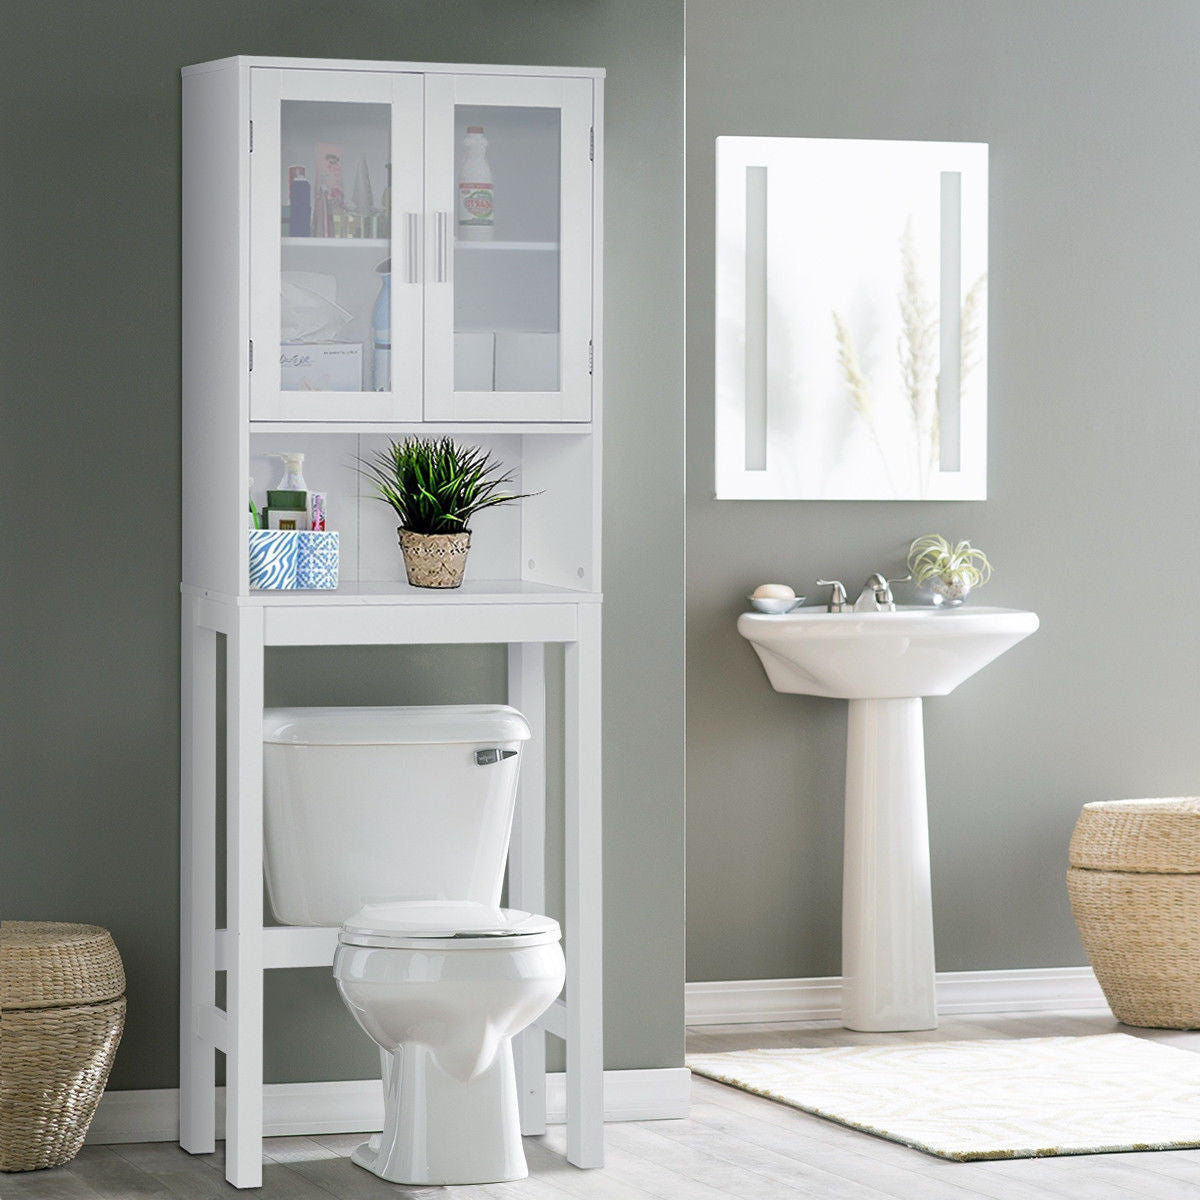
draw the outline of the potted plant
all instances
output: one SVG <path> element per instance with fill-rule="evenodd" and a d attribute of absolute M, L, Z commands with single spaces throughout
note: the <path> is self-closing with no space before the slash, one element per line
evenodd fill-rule
<path fill-rule="evenodd" d="M 391 506 L 399 520 L 398 535 L 409 583 L 417 587 L 452 588 L 461 585 L 471 533 L 467 523 L 474 514 L 484 509 L 524 498 L 525 494 L 501 491 L 514 477 L 492 461 L 492 453 L 477 447 L 462 446 L 447 436 L 440 438 L 409 437 L 361 460 L 361 473 L 375 485 L 379 498 Z"/>
<path fill-rule="evenodd" d="M 953 545 L 943 536 L 930 534 L 916 538 L 909 547 L 907 564 L 915 583 L 930 587 L 934 605 L 959 605 L 974 587 L 983 585 L 990 578 L 992 568 L 984 552 L 971 546 L 970 541 L 964 540 Z"/>

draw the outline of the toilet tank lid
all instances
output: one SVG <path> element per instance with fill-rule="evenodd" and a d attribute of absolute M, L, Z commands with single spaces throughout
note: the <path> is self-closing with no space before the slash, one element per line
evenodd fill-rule
<path fill-rule="evenodd" d="M 263 738 L 266 743 L 290 745 L 399 745 L 508 742 L 528 740 L 532 734 L 522 714 L 511 707 L 499 705 L 440 705 L 434 706 L 349 707 L 305 707 L 268 709 L 264 711 Z"/>

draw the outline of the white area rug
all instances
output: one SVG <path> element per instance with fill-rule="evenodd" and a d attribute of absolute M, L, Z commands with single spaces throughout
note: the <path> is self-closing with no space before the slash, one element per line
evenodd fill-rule
<path fill-rule="evenodd" d="M 799 1049 L 760 1049 L 687 1057 L 687 1065 L 696 1073 L 943 1158 L 963 1161 L 1200 1147 L 1200 1055 L 1118 1033 L 1094 1036 Z"/>

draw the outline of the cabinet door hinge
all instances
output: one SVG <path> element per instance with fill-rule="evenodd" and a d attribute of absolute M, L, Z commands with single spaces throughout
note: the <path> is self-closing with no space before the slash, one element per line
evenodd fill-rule
<path fill-rule="evenodd" d="M 253 340 L 249 338 L 249 371 L 252 372 L 254 363 L 254 347 Z"/>
<path fill-rule="evenodd" d="M 588 354 L 588 372 L 590 376 L 594 373 L 594 345 L 593 341 L 589 341 Z"/>
<path fill-rule="evenodd" d="M 249 152 L 252 153 L 254 148 L 254 138 L 253 121 L 252 118 L 249 122 Z"/>
<path fill-rule="evenodd" d="M 595 131 L 593 126 L 589 130 L 589 161 L 594 161 L 595 139 Z"/>

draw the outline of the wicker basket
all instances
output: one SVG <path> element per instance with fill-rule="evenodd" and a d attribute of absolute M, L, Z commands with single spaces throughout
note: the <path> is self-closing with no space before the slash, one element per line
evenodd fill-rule
<path fill-rule="evenodd" d="M 26 1171 L 62 1165 L 78 1153 L 102 1095 L 123 1029 L 125 1012 L 125 979 L 121 960 L 109 932 L 91 925 L 38 922 L 4 921 L 0 923 L 0 1172 Z"/>
<path fill-rule="evenodd" d="M 1090 961 L 1114 1015 L 1125 1024 L 1142 1027 L 1200 1029 L 1200 797 L 1093 802 L 1084 806 L 1070 842 L 1067 884 L 1074 917 Z"/>

